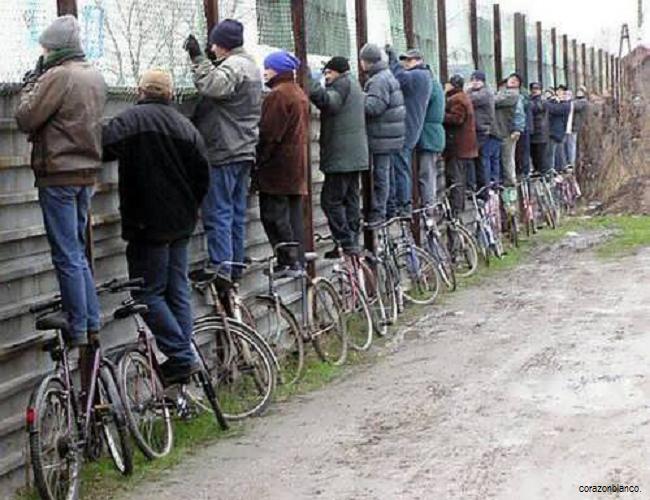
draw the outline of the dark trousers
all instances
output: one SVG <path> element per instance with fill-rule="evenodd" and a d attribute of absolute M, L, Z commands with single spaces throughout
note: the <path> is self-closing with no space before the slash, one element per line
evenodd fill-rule
<path fill-rule="evenodd" d="M 533 167 L 536 172 L 543 174 L 547 172 L 549 168 L 547 147 L 547 143 L 532 143 L 531 146 L 531 155 Z"/>
<path fill-rule="evenodd" d="M 328 220 L 329 228 L 336 242 L 345 250 L 357 250 L 359 246 L 358 242 L 360 225 L 359 177 L 359 172 L 351 172 L 347 173 L 339 173 L 325 174 L 325 179 L 321 194 L 321 206 Z"/>
<path fill-rule="evenodd" d="M 524 132 L 517 143 L 516 150 L 516 172 L 521 176 L 528 177 L 531 169 L 530 160 L 531 153 L 530 132 Z"/>
<path fill-rule="evenodd" d="M 466 172 L 468 169 L 468 165 L 473 165 L 474 159 L 461 159 L 454 157 L 446 158 L 446 184 L 447 188 L 454 187 L 451 191 L 451 205 L 454 215 L 459 215 L 464 209 L 466 180 Z"/>
<path fill-rule="evenodd" d="M 293 266 L 303 261 L 304 251 L 303 247 L 304 241 L 304 235 L 302 211 L 302 195 L 280 195 L 264 193 L 259 194 L 260 215 L 263 226 L 272 247 L 284 242 L 297 242 L 301 245 L 297 248 L 286 248 L 278 250 L 278 265 Z"/>
<path fill-rule="evenodd" d="M 372 223 L 385 221 L 386 216 L 387 206 L 390 190 L 391 164 L 391 154 L 372 154 L 372 164 L 373 186 L 370 215 L 368 222 Z"/>
<path fill-rule="evenodd" d="M 171 243 L 157 243 L 129 242 L 126 251 L 130 278 L 143 278 L 145 283 L 145 292 L 134 293 L 134 297 L 148 306 L 148 311 L 143 318 L 155 337 L 157 345 L 162 352 L 179 367 L 188 367 L 197 361 L 191 342 L 192 337 L 193 319 L 191 303 L 190 284 L 188 278 L 188 238 Z"/>

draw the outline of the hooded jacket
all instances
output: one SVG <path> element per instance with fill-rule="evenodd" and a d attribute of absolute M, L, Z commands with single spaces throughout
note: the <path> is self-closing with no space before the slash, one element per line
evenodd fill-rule
<path fill-rule="evenodd" d="M 26 85 L 20 93 L 20 101 L 15 115 L 19 129 L 28 134 L 32 147 L 31 164 L 35 175 L 37 187 L 94 184 L 102 162 L 102 119 L 106 98 L 106 85 L 100 72 L 90 63 L 79 57 L 63 61 L 43 73 L 34 83 Z"/>
<path fill-rule="evenodd" d="M 310 100 L 321 110 L 320 131 L 320 170 L 327 174 L 351 172 L 367 170 L 369 167 L 368 140 L 365 121 L 364 96 L 360 85 L 355 77 L 349 72 L 345 72 L 338 78 L 324 88 L 315 80 L 310 80 Z"/>
<path fill-rule="evenodd" d="M 200 97 L 194 112 L 192 120 L 202 135 L 205 141 L 211 165 L 216 166 L 241 161 L 254 161 L 259 134 L 262 88 L 261 73 L 253 57 L 239 47 L 231 51 L 230 55 L 217 65 L 202 55 L 196 58 L 192 67 L 194 82 Z"/>
<path fill-rule="evenodd" d="M 447 138 L 446 143 L 445 158 L 451 158 L 470 159 L 478 157 L 478 143 L 476 133 L 476 127 L 472 103 L 469 97 L 462 89 L 454 88 L 447 93 L 447 97 L 444 122 Z"/>
<path fill-rule="evenodd" d="M 387 62 L 382 61 L 373 64 L 368 73 L 369 77 L 364 86 L 365 98 L 365 109 L 369 148 L 371 153 L 385 154 L 397 152 L 403 148 L 405 140 L 405 119 L 406 113 L 403 95 L 399 83 L 388 68 Z"/>
<path fill-rule="evenodd" d="M 438 80 L 434 78 L 433 80 L 431 96 L 428 105 L 421 136 L 417 146 L 417 151 L 422 151 L 431 152 L 439 154 L 443 152 L 445 147 L 445 132 L 443 124 L 445 113 L 445 98 L 443 89 Z"/>

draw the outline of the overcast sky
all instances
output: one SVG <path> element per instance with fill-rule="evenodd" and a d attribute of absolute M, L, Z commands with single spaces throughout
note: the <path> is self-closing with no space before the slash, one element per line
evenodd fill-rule
<path fill-rule="evenodd" d="M 636 33 L 636 20 L 637 0 L 497 0 L 502 9 L 512 12 L 518 11 L 527 14 L 532 21 L 540 21 L 547 27 L 555 27 L 559 30 L 559 34 L 565 34 L 587 44 L 594 44 L 618 54 L 621 27 L 623 23 L 628 23 L 631 31 L 632 47 L 636 45 L 638 37 Z M 644 0 L 645 16 L 650 21 L 650 0 Z M 646 42 L 650 41 L 650 36 L 643 36 Z M 646 34 L 650 33 L 646 22 L 645 30 Z"/>

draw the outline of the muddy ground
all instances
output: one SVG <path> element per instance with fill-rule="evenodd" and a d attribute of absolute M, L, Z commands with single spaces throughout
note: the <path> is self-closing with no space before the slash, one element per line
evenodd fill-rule
<path fill-rule="evenodd" d="M 241 437 L 224 440 L 187 458 L 180 466 L 125 496 L 131 499 L 477 499 L 650 498 L 650 275 L 650 249 L 616 260 L 602 261 L 589 248 L 594 235 L 537 250 L 523 265 L 458 294 L 402 330 L 393 345 L 371 366 L 352 369 L 347 376 L 319 391 L 275 407 L 271 415 L 253 422 Z M 590 495 L 578 492 L 579 485 L 613 484 L 639 485 L 640 493 Z"/>

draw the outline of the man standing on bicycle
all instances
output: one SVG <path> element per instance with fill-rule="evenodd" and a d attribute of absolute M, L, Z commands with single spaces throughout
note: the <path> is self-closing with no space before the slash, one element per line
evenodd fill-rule
<path fill-rule="evenodd" d="M 293 55 L 283 50 L 268 54 L 264 62 L 264 79 L 271 91 L 264 100 L 260 124 L 260 141 L 258 147 L 258 159 L 254 176 L 255 184 L 259 191 L 260 216 L 270 244 L 274 247 L 280 243 L 297 242 L 301 246 L 283 248 L 278 251 L 278 263 L 275 271 L 279 274 L 289 274 L 301 268 L 303 259 L 303 219 L 302 214 L 303 198 L 307 193 L 306 172 L 308 167 L 307 150 L 309 116 L 309 100 L 296 81 L 295 74 L 301 62 Z"/>
<path fill-rule="evenodd" d="M 226 261 L 243 262 L 245 255 L 245 231 L 250 172 L 253 166 L 258 139 L 262 86 L 260 71 L 253 57 L 243 49 L 243 25 L 236 20 L 226 19 L 213 28 L 209 36 L 208 47 L 204 56 L 197 40 L 191 34 L 184 45 L 192 62 L 193 77 L 200 99 L 193 116 L 193 121 L 205 140 L 211 166 L 210 173 L 210 187 L 202 207 L 202 215 L 210 262 L 215 267 Z M 220 266 L 218 284 L 227 286 L 231 280 L 238 281 L 242 269 Z"/>
<path fill-rule="evenodd" d="M 404 145 L 405 127 L 405 110 L 403 94 L 400 85 L 391 72 L 385 59 L 386 55 L 377 45 L 369 43 L 363 46 L 359 55 L 361 68 L 366 74 L 368 78 L 364 86 L 365 98 L 365 109 L 368 140 L 372 161 L 373 187 L 369 224 L 382 223 L 385 219 L 390 188 L 391 156 L 401 151 Z"/>
<path fill-rule="evenodd" d="M 475 114 L 476 128 L 477 137 L 479 148 L 479 157 L 476 161 L 474 172 L 474 176 L 468 175 L 467 183 L 471 189 L 475 191 L 489 184 L 490 182 L 490 165 L 491 157 L 494 153 L 494 140 L 490 141 L 491 137 L 491 133 L 495 119 L 495 115 L 494 94 L 486 84 L 486 76 L 485 72 L 476 70 L 472 73 L 470 83 L 469 95 L 473 105 Z"/>
<path fill-rule="evenodd" d="M 549 139 L 549 133 L 548 112 L 546 107 L 546 103 L 542 97 L 542 87 L 540 83 L 533 81 L 530 85 L 530 94 L 531 92 L 530 104 L 533 117 L 533 129 L 531 135 L 531 157 L 533 166 L 536 172 L 540 174 L 545 174 L 549 167 L 547 159 L 547 146 Z"/>
<path fill-rule="evenodd" d="M 146 70 L 139 83 L 139 99 L 137 104 L 114 118 L 104 127 L 103 142 L 105 160 L 119 160 L 119 185 L 122 237 L 128 242 L 126 252 L 130 278 L 144 278 L 145 292 L 133 295 L 148 306 L 149 310 L 143 317 L 155 337 L 158 347 L 169 359 L 160 366 L 166 384 L 184 381 L 201 368 L 192 346 L 193 320 L 188 272 L 188 244 L 198 218 L 198 212 L 209 185 L 209 164 L 203 139 L 192 123 L 171 106 L 173 92 L 171 75 L 164 70 Z"/>
<path fill-rule="evenodd" d="M 324 88 L 314 78 L 310 82 L 310 99 L 321 111 L 320 150 L 320 169 L 326 175 L 321 194 L 321 206 L 327 217 L 332 236 L 345 253 L 350 254 L 358 253 L 360 222 L 359 182 L 360 172 L 367 170 L 369 163 L 363 92 L 355 76 L 350 73 L 349 61 L 343 57 L 333 57 L 326 65 L 323 71 L 326 83 Z M 324 254 L 326 258 L 338 258 L 338 247 Z"/>
<path fill-rule="evenodd" d="M 90 63 L 86 61 L 79 37 L 80 27 L 75 17 L 68 15 L 56 19 L 40 36 L 39 41 L 44 51 L 35 69 L 26 75 L 16 115 L 19 129 L 28 134 L 33 147 L 31 161 L 47 236 L 58 281 L 64 310 L 69 324 L 65 339 L 71 347 L 86 344 L 88 333 L 98 332 L 100 327 L 100 312 L 94 281 L 86 256 L 85 236 L 92 193 L 101 164 L 101 125 L 106 96 L 106 85 L 99 71 Z"/>

